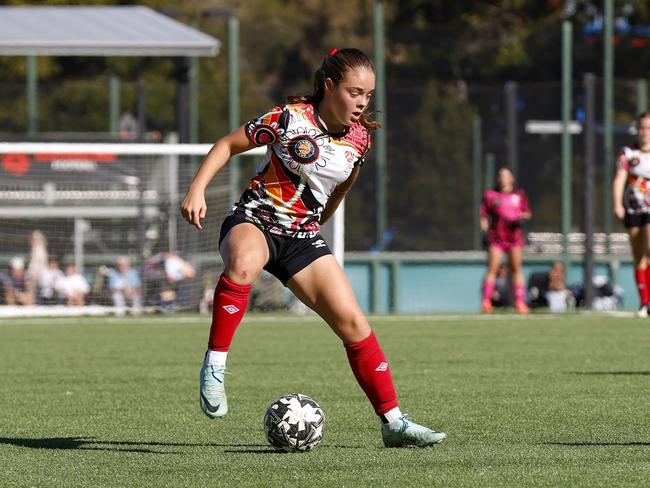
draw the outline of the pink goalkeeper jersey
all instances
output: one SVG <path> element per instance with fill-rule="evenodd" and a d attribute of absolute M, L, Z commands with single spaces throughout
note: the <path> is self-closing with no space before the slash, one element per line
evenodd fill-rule
<path fill-rule="evenodd" d="M 492 189 L 484 191 L 483 201 L 481 208 L 481 217 L 489 219 L 488 243 L 498 245 L 523 246 L 523 233 L 520 222 L 523 213 L 530 211 L 529 208 L 528 200 L 523 190 L 517 189 L 509 193 L 501 192 Z"/>

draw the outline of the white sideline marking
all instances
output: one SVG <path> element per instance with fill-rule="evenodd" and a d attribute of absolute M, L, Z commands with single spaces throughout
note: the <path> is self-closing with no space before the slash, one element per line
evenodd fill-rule
<path fill-rule="evenodd" d="M 605 317 L 629 318 L 636 319 L 636 313 L 632 311 L 612 311 L 608 312 L 583 312 L 568 314 L 533 314 L 525 316 L 513 314 L 469 314 L 427 315 L 423 314 L 413 315 L 404 314 L 398 315 L 367 315 L 369 323 L 402 322 L 422 322 L 479 321 L 485 322 L 498 321 L 535 321 L 558 320 L 575 318 L 586 319 L 597 319 Z M 93 310 L 98 315 L 93 315 L 89 307 L 71 307 L 70 314 L 55 316 L 31 315 L 27 314 L 15 315 L 3 313 L 4 306 L 0 306 L 0 325 L 9 323 L 9 319 L 18 319 L 21 324 L 42 324 L 46 320 L 52 324 L 65 324 L 78 323 L 86 319 L 100 319 L 104 323 L 124 323 L 125 317 L 116 317 L 108 314 L 112 311 L 112 307 L 104 307 Z M 127 316 L 126 320 L 132 319 L 132 323 L 168 323 L 209 325 L 211 319 L 210 315 L 204 315 L 186 316 L 145 314 L 138 317 Z M 323 322 L 321 318 L 315 315 L 254 315 L 244 316 L 243 323 L 290 323 Z"/>

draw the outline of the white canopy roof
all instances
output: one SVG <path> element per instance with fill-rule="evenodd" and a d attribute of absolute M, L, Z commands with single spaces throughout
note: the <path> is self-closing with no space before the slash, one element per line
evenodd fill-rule
<path fill-rule="evenodd" d="M 107 56 L 212 56 L 217 54 L 220 44 L 218 40 L 144 6 L 10 6 L 0 8 L 0 55 Z"/>

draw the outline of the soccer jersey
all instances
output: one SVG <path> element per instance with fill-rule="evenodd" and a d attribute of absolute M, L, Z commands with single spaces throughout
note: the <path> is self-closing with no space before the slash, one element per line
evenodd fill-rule
<path fill-rule="evenodd" d="M 528 200 L 523 190 L 517 189 L 508 193 L 489 189 L 484 192 L 483 201 L 481 207 L 481 217 L 489 219 L 488 240 L 490 244 L 504 247 L 523 246 L 523 233 L 520 222 L 523 213 L 530 211 L 529 207 Z"/>
<path fill-rule="evenodd" d="M 635 214 L 650 213 L 650 153 L 642 152 L 636 145 L 623 147 L 618 158 L 618 168 L 627 171 L 628 178 L 623 200 L 623 204 L 628 214 Z"/>
<path fill-rule="evenodd" d="M 260 172 L 251 181 L 238 203 L 233 205 L 233 211 L 244 214 L 248 220 L 275 234 L 299 238 L 310 238 L 318 235 L 320 216 L 333 190 L 349 177 L 354 167 L 363 163 L 370 146 L 370 136 L 368 130 L 358 123 L 337 134 L 329 132 L 322 124 L 314 107 L 310 104 L 300 103 L 279 106 L 245 124 L 245 131 L 250 141 L 257 146 L 268 145 Z"/>

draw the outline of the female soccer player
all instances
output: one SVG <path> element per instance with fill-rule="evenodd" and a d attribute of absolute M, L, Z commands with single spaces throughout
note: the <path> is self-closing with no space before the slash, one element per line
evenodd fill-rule
<path fill-rule="evenodd" d="M 330 218 L 356 179 L 370 147 L 370 131 L 379 125 L 368 118 L 366 111 L 375 87 L 374 67 L 365 54 L 356 49 L 332 49 L 315 74 L 314 93 L 306 97 L 290 97 L 287 104 L 278 106 L 217 141 L 202 163 L 181 206 L 183 217 L 199 229 L 206 214 L 205 189 L 210 181 L 232 156 L 258 146 L 268 146 L 262 170 L 253 180 L 222 224 L 219 245 L 225 268 L 215 289 L 212 323 L 207 352 L 200 373 L 200 402 L 203 413 L 212 418 L 224 416 L 228 410 L 224 384 L 227 354 L 235 331 L 246 310 L 251 286 L 263 269 L 274 275 L 302 301 L 322 317 L 343 342 L 353 373 L 380 419 L 383 442 L 387 447 L 416 446 L 431 446 L 443 440 L 446 435 L 415 423 L 402 414 L 398 405 L 388 363 L 343 271 L 319 233 L 320 225 Z"/>
<path fill-rule="evenodd" d="M 640 308 L 637 314 L 640 317 L 648 317 L 649 292 L 647 287 L 650 282 L 650 268 L 648 264 L 648 255 L 650 255 L 650 192 L 650 112 L 643 112 L 637 119 L 638 138 L 637 143 L 623 147 L 618 158 L 617 169 L 613 182 L 613 206 L 616 217 L 623 221 L 624 225 L 628 230 L 635 269 L 635 278 L 640 299 Z"/>
<path fill-rule="evenodd" d="M 491 313 L 493 309 L 491 299 L 495 285 L 495 278 L 504 253 L 508 253 L 509 265 L 512 275 L 516 311 L 521 314 L 527 314 L 529 310 L 525 298 L 525 289 L 524 276 L 522 270 L 522 248 L 524 243 L 521 222 L 532 218 L 527 198 L 523 190 L 515 187 L 515 179 L 511 170 L 505 166 L 498 169 L 496 189 L 485 190 L 481 207 L 481 215 L 480 224 L 483 231 L 487 232 L 488 248 L 488 256 L 487 271 L 483 286 L 483 294 L 481 308 L 484 313 Z"/>

